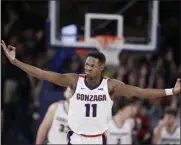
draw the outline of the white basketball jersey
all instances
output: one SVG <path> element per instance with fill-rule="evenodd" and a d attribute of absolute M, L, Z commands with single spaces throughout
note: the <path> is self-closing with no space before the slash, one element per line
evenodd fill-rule
<path fill-rule="evenodd" d="M 66 141 L 67 135 L 68 130 L 69 132 L 68 121 L 68 112 L 66 110 L 66 101 L 60 101 L 62 102 L 58 103 L 57 109 L 54 116 L 53 122 L 48 134 L 48 140 L 49 144 L 67 144 L 67 139 Z"/>
<path fill-rule="evenodd" d="M 175 131 L 171 134 L 169 133 L 165 127 L 163 128 L 162 128 L 161 132 L 161 136 L 159 142 L 158 140 L 158 144 L 168 144 L 172 145 L 179 144 L 181 143 L 180 140 L 180 127 L 177 127 Z"/>
<path fill-rule="evenodd" d="M 132 132 L 130 120 L 128 119 L 129 120 L 125 120 L 122 126 L 123 127 L 118 127 L 113 119 L 112 121 L 111 121 L 109 125 L 109 127 L 107 133 L 108 140 L 108 144 L 132 144 Z"/>
<path fill-rule="evenodd" d="M 99 86 L 92 90 L 87 87 L 85 83 L 85 77 L 82 75 L 80 75 L 77 84 L 76 89 L 74 94 L 70 100 L 69 110 L 68 117 L 68 123 L 71 130 L 78 134 L 93 135 L 95 135 L 100 134 L 104 132 L 108 129 L 108 124 L 112 117 L 112 108 L 113 102 L 110 97 L 109 95 L 108 88 L 108 80 L 107 78 L 103 78 L 101 84 L 100 82 Z"/>

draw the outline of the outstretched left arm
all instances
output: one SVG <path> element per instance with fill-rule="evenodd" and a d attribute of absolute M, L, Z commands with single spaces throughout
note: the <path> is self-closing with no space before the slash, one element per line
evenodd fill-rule
<path fill-rule="evenodd" d="M 178 94 L 181 90 L 180 83 L 180 79 L 177 79 L 177 81 L 175 87 L 170 89 L 144 89 L 137 87 L 120 83 L 116 85 L 115 84 L 114 91 L 114 95 L 117 96 L 125 96 L 130 97 L 134 96 L 146 98 L 150 98 L 163 97 L 165 96 Z"/>

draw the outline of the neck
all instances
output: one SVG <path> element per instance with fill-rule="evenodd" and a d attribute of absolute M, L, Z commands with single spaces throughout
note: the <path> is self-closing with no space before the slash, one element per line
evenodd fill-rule
<path fill-rule="evenodd" d="M 173 125 L 167 127 L 167 129 L 169 133 L 173 133 L 175 130 L 177 125 L 176 124 L 175 122 Z"/>
<path fill-rule="evenodd" d="M 113 119 L 114 119 L 115 122 L 120 128 L 123 124 L 125 119 L 124 118 L 124 114 L 121 112 L 118 113 L 120 114 L 115 115 Z"/>
<path fill-rule="evenodd" d="M 87 78 L 86 76 L 86 80 L 87 84 L 93 86 L 99 84 L 101 80 L 101 76 L 97 76 L 99 77 L 91 78 Z"/>

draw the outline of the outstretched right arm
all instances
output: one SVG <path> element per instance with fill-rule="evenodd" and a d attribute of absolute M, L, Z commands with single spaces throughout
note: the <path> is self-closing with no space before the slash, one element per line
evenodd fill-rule
<path fill-rule="evenodd" d="M 1 46 L 2 46 L 5 53 L 5 54 L 12 64 L 16 65 L 18 67 L 30 75 L 34 77 L 42 80 L 46 80 L 50 82 L 54 83 L 60 86 L 69 86 L 74 85 L 76 84 L 78 79 L 78 75 L 73 73 L 62 74 L 49 71 L 45 71 L 41 69 L 28 64 L 24 63 L 20 61 L 15 58 L 15 47 L 11 46 L 6 47 L 6 45 L 3 40 L 1 44 Z"/>
<path fill-rule="evenodd" d="M 61 86 L 70 86 L 74 84 L 76 84 L 78 77 L 78 75 L 73 73 L 62 74 L 54 72 L 49 71 L 45 71 L 41 69 L 28 64 L 26 64 L 16 59 L 15 60 L 14 65 L 15 65 L 30 75 L 34 77 L 42 80 L 46 80 L 50 82 L 54 83 Z"/>

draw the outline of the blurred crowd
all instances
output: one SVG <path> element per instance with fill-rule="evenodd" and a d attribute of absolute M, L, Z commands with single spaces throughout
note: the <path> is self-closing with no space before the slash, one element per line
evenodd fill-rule
<path fill-rule="evenodd" d="M 180 77 L 181 73 L 181 65 L 178 66 L 174 64 L 173 58 L 173 54 L 171 49 L 167 49 L 169 50 L 164 54 L 166 55 L 161 56 L 161 54 L 148 54 L 144 55 L 126 54 L 126 53 L 121 55 L 120 64 L 115 74 L 110 74 L 110 75 L 119 80 L 123 81 L 124 83 L 143 88 L 156 88 L 160 89 L 169 88 L 173 87 L 178 77 Z M 141 119 L 142 123 L 141 130 L 140 128 L 139 135 L 140 141 L 142 141 L 142 143 L 150 143 L 153 131 L 153 130 L 156 126 L 158 122 L 163 116 L 163 112 L 166 107 L 169 107 L 178 108 L 178 113 L 179 111 L 180 105 L 181 97 L 177 95 L 178 96 L 171 96 L 173 97 L 168 96 L 163 98 L 155 99 L 144 100 L 140 100 L 141 104 L 137 116 Z M 180 123 L 180 119 L 179 112 L 178 116 L 178 124 Z"/>
<path fill-rule="evenodd" d="M 163 30 L 161 42 L 161 47 L 158 52 L 144 54 L 136 53 L 124 52 L 120 54 L 120 63 L 118 67 L 107 66 L 104 73 L 108 77 L 117 79 L 125 83 L 143 88 L 157 88 L 161 89 L 173 87 L 177 78 L 181 76 L 181 65 L 178 58 L 181 57 L 176 50 L 180 51 L 180 45 L 174 41 L 179 41 L 177 31 L 172 31 L 179 28 L 177 22 L 173 16 L 164 23 L 162 25 Z M 34 125 L 33 113 L 37 111 L 36 108 L 38 98 L 42 82 L 33 78 L 22 71 L 18 68 L 10 64 L 3 54 L 1 58 L 2 82 L 1 86 L 2 94 L 2 106 L 1 110 L 2 114 L 2 142 L 8 138 L 16 139 L 18 134 L 19 140 L 24 140 L 25 137 L 29 142 L 33 143 L 36 133 Z M 24 62 L 41 68 L 46 68 L 49 61 L 52 57 L 52 53 L 51 50 L 47 49 L 45 45 L 45 39 L 44 28 L 46 16 L 38 12 L 38 6 L 32 10 L 30 6 L 26 3 L 18 4 L 11 4 L 4 2 L 2 9 L 2 38 L 7 44 L 15 46 L 18 59 Z M 180 111 L 181 96 L 177 96 L 159 98 L 161 99 L 140 100 L 140 105 L 137 117 L 141 118 L 142 124 L 141 128 L 139 131 L 139 140 L 143 143 L 148 143 L 152 135 L 152 132 L 157 123 L 163 116 L 163 111 L 165 107 L 170 106 L 176 108 Z M 84 58 L 76 55 L 71 57 L 64 67 L 63 72 L 83 73 L 84 67 Z M 178 125 L 180 121 L 180 117 L 178 114 Z M 116 108 L 116 102 L 113 107 Z M 36 9 L 37 11 L 32 11 Z"/>
<path fill-rule="evenodd" d="M 26 136 L 32 143 L 33 137 L 33 133 L 32 127 L 33 123 L 32 116 L 33 112 L 35 109 L 35 104 L 37 88 L 40 86 L 40 81 L 36 80 L 22 71 L 18 68 L 9 63 L 2 50 L 1 61 L 1 68 L 2 72 L 1 74 L 2 82 L 1 84 L 2 106 L 1 110 L 2 114 L 2 143 L 5 140 L 11 141 L 8 139 L 12 137 L 11 144 L 17 136 Z M 46 17 L 35 11 L 37 9 L 38 11 L 38 5 L 32 10 L 33 5 L 28 5 L 28 3 L 18 2 L 11 2 L 4 1 L 2 8 L 2 25 L 1 38 L 9 45 L 16 46 L 16 57 L 20 60 L 26 63 L 31 64 L 43 68 L 46 63 L 48 59 L 46 51 L 45 43 L 44 28 Z"/>

